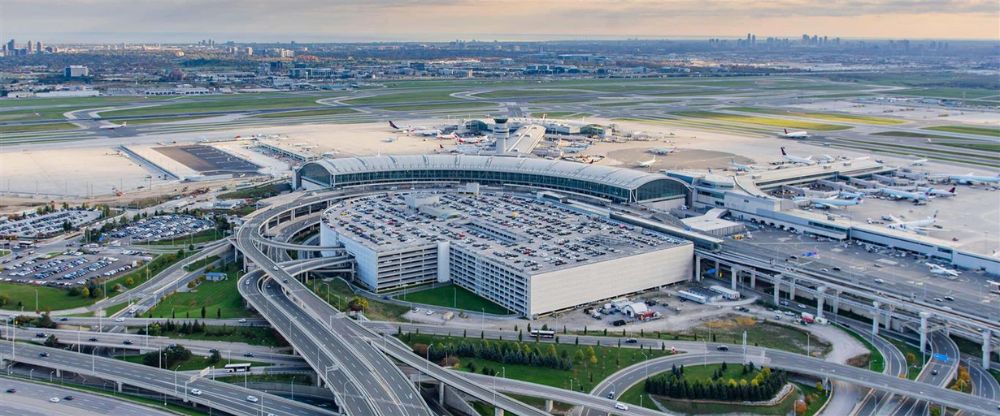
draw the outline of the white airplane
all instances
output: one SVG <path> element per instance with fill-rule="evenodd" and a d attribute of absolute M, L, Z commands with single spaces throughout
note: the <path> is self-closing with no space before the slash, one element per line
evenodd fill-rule
<path fill-rule="evenodd" d="M 950 182 L 967 185 L 977 184 L 996 183 L 1000 182 L 1000 175 L 994 176 L 989 176 L 975 175 L 971 173 L 964 175 L 948 175 L 947 177 Z"/>
<path fill-rule="evenodd" d="M 745 172 L 750 172 L 754 170 L 758 170 L 762 168 L 754 165 L 748 165 L 740 164 L 735 162 L 735 158 L 732 158 L 731 161 L 730 166 L 732 170 L 740 171 Z"/>
<path fill-rule="evenodd" d="M 436 136 L 442 133 L 440 129 L 434 129 L 421 126 L 412 126 L 400 127 L 395 124 L 391 120 L 387 123 L 397 132 L 401 132 L 407 134 L 414 134 L 422 136 Z"/>
<path fill-rule="evenodd" d="M 663 147 L 659 148 L 653 148 L 648 150 L 648 152 L 653 154 L 656 155 L 667 155 L 676 151 L 676 148 L 670 148 Z"/>
<path fill-rule="evenodd" d="M 453 132 L 446 135 L 441 134 L 437 134 L 434 138 L 441 140 L 456 140 L 460 138 L 457 133 Z"/>
<path fill-rule="evenodd" d="M 917 190 L 926 194 L 931 197 L 952 197 L 956 195 L 956 187 L 952 186 L 949 190 L 938 189 L 932 188 L 918 187 Z"/>
<path fill-rule="evenodd" d="M 919 158 L 909 162 L 910 167 L 911 166 L 922 166 L 927 163 L 930 160 L 926 158 Z"/>
<path fill-rule="evenodd" d="M 924 219 L 904 222 L 899 220 L 893 216 L 889 215 L 888 218 L 892 223 L 887 225 L 888 228 L 896 230 L 911 231 L 911 232 L 922 233 L 927 231 L 929 226 L 933 225 L 936 221 L 937 211 L 932 216 Z"/>
<path fill-rule="evenodd" d="M 117 124 L 113 123 L 106 125 L 99 126 L 99 130 L 100 129 L 114 130 L 118 128 L 123 128 L 127 127 L 127 121 L 123 121 L 121 124 Z"/>
<path fill-rule="evenodd" d="M 806 131 L 794 131 L 790 132 L 786 129 L 784 129 L 782 134 L 779 134 L 779 137 L 785 138 L 798 139 L 802 139 L 810 137 L 809 133 Z"/>
<path fill-rule="evenodd" d="M 478 136 L 474 137 L 457 137 L 456 140 L 459 144 L 473 144 L 480 143 L 486 140 L 486 136 Z"/>
<path fill-rule="evenodd" d="M 844 208 L 848 206 L 862 205 L 863 199 L 859 198 L 846 199 L 830 198 L 802 198 L 795 201 L 807 201 L 816 208 L 825 209 L 840 208 Z"/>
<path fill-rule="evenodd" d="M 784 160 L 792 163 L 801 164 L 812 165 L 816 163 L 813 159 L 812 155 L 804 157 L 788 154 L 783 146 L 780 149 Z"/>
<path fill-rule="evenodd" d="M 881 188 L 878 192 L 882 195 L 895 200 L 909 200 L 915 202 L 928 200 L 928 194 L 924 192 L 913 192 L 888 188 Z"/>
<path fill-rule="evenodd" d="M 652 159 L 644 161 L 638 161 L 636 164 L 637 167 L 642 167 L 644 168 L 652 166 L 656 161 L 655 155 Z"/>
<path fill-rule="evenodd" d="M 926 263 L 924 264 L 930 268 L 930 273 L 938 275 L 942 275 L 951 278 L 957 278 L 960 274 L 957 270 L 951 269 L 932 263 Z"/>

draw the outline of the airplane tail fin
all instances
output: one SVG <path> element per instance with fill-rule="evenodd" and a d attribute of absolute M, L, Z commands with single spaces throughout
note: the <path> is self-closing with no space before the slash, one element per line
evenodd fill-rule
<path fill-rule="evenodd" d="M 956 192 L 956 187 L 954 186 L 952 186 L 950 190 L 948 192 L 952 194 L 955 194 Z"/>
<path fill-rule="evenodd" d="M 394 129 L 400 130 L 398 129 L 401 129 L 396 125 L 390 120 L 389 119 L 388 124 Z"/>
<path fill-rule="evenodd" d="M 788 130 L 787 129 L 783 129 L 784 133 L 785 134 L 787 135 L 788 134 Z"/>
<path fill-rule="evenodd" d="M 780 147 L 781 153 L 783 156 L 787 156 L 787 154 L 784 147 Z"/>

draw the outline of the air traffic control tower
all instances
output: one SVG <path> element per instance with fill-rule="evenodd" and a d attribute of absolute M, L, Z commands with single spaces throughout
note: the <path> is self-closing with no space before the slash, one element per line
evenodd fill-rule
<path fill-rule="evenodd" d="M 507 123 L 509 118 L 503 117 L 494 118 L 493 134 L 495 141 L 495 148 L 496 154 L 504 154 L 508 151 L 507 140 L 510 134 Z"/>

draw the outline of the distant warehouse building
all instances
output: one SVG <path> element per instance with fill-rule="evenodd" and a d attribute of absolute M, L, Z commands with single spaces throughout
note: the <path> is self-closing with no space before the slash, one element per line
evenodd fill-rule
<path fill-rule="evenodd" d="M 452 282 L 523 316 L 533 317 L 589 303 L 688 280 L 692 274 L 693 243 L 585 212 L 552 200 L 525 194 L 499 194 L 420 193 L 380 193 L 338 203 L 325 212 L 320 231 L 320 243 L 324 246 L 341 245 L 356 259 L 356 281 L 371 290 L 381 292 L 434 282 Z"/>

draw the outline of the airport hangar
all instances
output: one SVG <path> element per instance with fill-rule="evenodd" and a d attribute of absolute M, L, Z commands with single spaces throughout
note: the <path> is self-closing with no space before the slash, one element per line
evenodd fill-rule
<path fill-rule="evenodd" d="M 612 204 L 648 204 L 666 208 L 684 206 L 689 195 L 685 184 L 661 174 L 561 161 L 491 156 L 445 155 L 409 155 L 326 159 L 305 164 L 295 173 L 295 186 L 300 189 L 380 189 L 386 191 L 348 199 L 329 208 L 322 216 L 319 241 L 322 246 L 343 246 L 356 262 L 355 280 L 375 292 L 395 291 L 409 286 L 450 281 L 526 317 L 535 317 L 585 304 L 690 280 L 693 275 L 694 243 L 683 239 L 612 218 Z M 413 189 L 418 185 L 455 185 L 454 192 L 437 193 Z"/>

